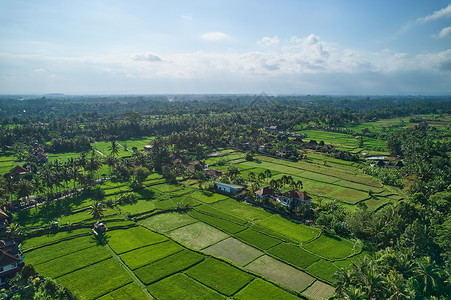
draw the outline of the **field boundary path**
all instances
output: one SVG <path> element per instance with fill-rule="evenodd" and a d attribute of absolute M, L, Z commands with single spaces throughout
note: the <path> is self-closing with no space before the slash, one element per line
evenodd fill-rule
<path fill-rule="evenodd" d="M 127 147 L 127 148 L 117 142 L 116 143 L 116 144 L 123 148 L 123 149 L 133 153 L 135 152 L 131 150 Z"/>
<path fill-rule="evenodd" d="M 150 299 L 156 299 L 148 292 L 147 288 L 135 274 L 122 260 L 111 248 L 108 244 L 109 243 L 105 243 L 105 247 L 122 267 L 129 275 L 135 283 L 139 284 L 138 285 L 149 298 Z"/>

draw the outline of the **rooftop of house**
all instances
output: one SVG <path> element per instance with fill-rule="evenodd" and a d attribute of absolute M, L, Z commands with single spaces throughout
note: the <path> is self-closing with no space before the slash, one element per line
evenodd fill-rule
<path fill-rule="evenodd" d="M 231 184 L 219 182 L 215 182 L 216 185 L 219 185 L 227 187 L 234 189 L 243 189 L 243 187 L 241 186 L 239 186 Z"/>
<path fill-rule="evenodd" d="M 266 187 L 262 188 L 256 191 L 255 194 L 264 196 L 265 195 L 271 195 L 275 194 L 276 191 L 269 187 Z"/>
<path fill-rule="evenodd" d="M 307 200 L 311 199 L 312 198 L 305 193 L 306 192 L 301 192 L 297 190 L 292 190 L 282 194 L 286 197 L 291 198 L 296 198 L 304 201 Z"/>
<path fill-rule="evenodd" d="M 16 174 L 27 173 L 30 171 L 28 170 L 27 169 L 20 166 L 17 166 L 10 170 L 11 175 L 12 174 Z"/>

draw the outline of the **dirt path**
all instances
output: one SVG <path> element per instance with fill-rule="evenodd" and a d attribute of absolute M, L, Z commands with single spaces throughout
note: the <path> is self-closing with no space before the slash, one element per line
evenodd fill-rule
<path fill-rule="evenodd" d="M 134 273 L 122 260 L 111 248 L 106 242 L 105 245 L 105 246 L 107 249 L 111 254 L 117 261 L 122 267 L 129 275 L 135 283 L 137 283 L 143 291 L 149 298 L 150 299 L 154 299 L 150 293 L 148 291 L 146 287 Z"/>

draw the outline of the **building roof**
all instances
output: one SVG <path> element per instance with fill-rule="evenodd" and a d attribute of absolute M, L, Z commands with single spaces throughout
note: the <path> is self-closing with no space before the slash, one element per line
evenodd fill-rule
<path fill-rule="evenodd" d="M 282 194 L 286 197 L 291 198 L 296 198 L 305 201 L 310 199 L 312 198 L 305 193 L 306 192 L 301 192 L 297 190 L 292 190 Z"/>
<path fill-rule="evenodd" d="M 48 155 L 44 153 L 42 153 L 37 156 L 37 158 L 40 160 L 49 158 L 48 157 Z"/>
<path fill-rule="evenodd" d="M 27 173 L 30 172 L 26 169 L 20 166 L 18 166 L 14 167 L 14 168 L 10 170 L 10 173 L 15 174 Z"/>
<path fill-rule="evenodd" d="M 211 176 L 219 177 L 222 176 L 222 172 L 212 169 L 208 169 L 210 170 L 205 170 L 205 174 Z"/>
<path fill-rule="evenodd" d="M 220 185 L 234 189 L 243 189 L 243 187 L 231 184 L 224 183 L 220 182 L 215 182 L 215 184 Z"/>
<path fill-rule="evenodd" d="M 275 194 L 275 190 L 271 189 L 273 188 L 267 187 L 263 187 L 265 188 L 262 188 L 256 191 L 255 194 L 264 196 L 267 195 L 273 195 Z"/>
<path fill-rule="evenodd" d="M 2 249 L 0 249 L 0 267 L 2 267 L 16 263 L 19 263 L 20 261 L 19 257 L 12 255 Z"/>

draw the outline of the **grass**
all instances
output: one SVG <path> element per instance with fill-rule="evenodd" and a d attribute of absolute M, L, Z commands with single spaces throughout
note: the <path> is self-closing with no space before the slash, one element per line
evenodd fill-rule
<path fill-rule="evenodd" d="M 212 289 L 228 296 L 231 296 L 250 282 L 249 281 L 254 277 L 228 264 L 213 258 L 207 258 L 207 259 L 186 271 L 184 273 L 204 284 Z"/>
<path fill-rule="evenodd" d="M 194 210 L 193 210 L 189 212 L 189 215 L 204 222 L 213 226 L 221 230 L 232 234 L 237 233 L 246 229 L 246 227 L 226 220 L 205 214 L 199 212 Z"/>
<path fill-rule="evenodd" d="M 195 252 L 188 250 L 184 250 L 171 255 L 166 257 L 162 259 L 150 264 L 135 270 L 135 273 L 140 280 L 147 285 L 154 282 L 188 268 L 204 259 L 204 256 Z"/>
<path fill-rule="evenodd" d="M 180 185 L 176 185 L 167 183 L 162 183 L 164 184 L 160 184 L 152 186 L 153 187 L 151 188 L 164 193 L 171 192 L 178 190 L 182 188 Z"/>
<path fill-rule="evenodd" d="M 286 264 L 268 256 L 264 255 L 246 266 L 246 268 L 257 273 L 261 274 L 270 279 L 295 291 L 301 291 L 314 282 L 315 279 L 309 275 Z"/>
<path fill-rule="evenodd" d="M 171 241 L 167 241 L 165 242 L 148 246 L 127 252 L 119 256 L 130 269 L 134 270 L 163 258 L 180 251 L 183 250 L 183 247 Z"/>
<path fill-rule="evenodd" d="M 128 204 L 122 205 L 118 205 L 117 208 L 123 213 L 129 213 L 132 215 L 134 215 L 155 210 L 155 206 L 154 201 L 146 200 L 137 200 L 136 202 Z"/>
<path fill-rule="evenodd" d="M 240 300 L 272 300 L 276 299 L 291 300 L 298 299 L 300 298 L 283 290 L 261 279 L 258 278 L 254 280 L 243 289 L 233 296 L 234 298 Z"/>
<path fill-rule="evenodd" d="M 328 282 L 333 283 L 335 280 L 333 276 L 335 272 L 339 270 L 339 268 L 335 265 L 332 262 L 321 259 L 310 266 L 306 269 L 310 274 L 312 274 L 317 277 Z"/>
<path fill-rule="evenodd" d="M 338 260 L 333 263 L 340 268 L 350 268 L 350 267 L 352 263 L 362 259 L 366 256 L 371 254 L 370 253 L 366 251 L 362 251 L 362 252 L 354 256 L 348 258 L 344 260 Z"/>
<path fill-rule="evenodd" d="M 124 300 L 139 300 L 150 299 L 136 283 L 130 283 L 99 298 L 99 300 L 115 300 L 119 299 Z"/>
<path fill-rule="evenodd" d="M 203 223 L 195 223 L 174 230 L 168 233 L 169 236 L 175 240 L 185 245 L 190 248 L 198 250 L 204 248 L 221 240 L 222 240 L 229 236 L 215 228 Z"/>
<path fill-rule="evenodd" d="M 368 192 L 364 192 L 352 189 L 344 188 L 342 188 L 342 189 L 329 194 L 326 196 L 334 198 L 342 202 L 343 202 L 351 204 L 356 204 L 356 203 L 364 200 L 369 198 Z"/>
<path fill-rule="evenodd" d="M 337 236 L 330 236 L 323 234 L 318 238 L 309 243 L 303 245 L 304 248 L 324 257 L 331 259 L 338 259 L 347 257 L 353 254 L 358 253 L 361 249 L 359 246 L 345 239 L 343 239 Z"/>
<path fill-rule="evenodd" d="M 256 249 L 233 238 L 229 238 L 211 246 L 203 250 L 207 253 L 222 257 L 227 259 L 238 265 L 243 266 L 247 264 L 263 254 L 262 252 Z"/>
<path fill-rule="evenodd" d="M 280 240 L 261 233 L 256 231 L 252 229 L 248 229 L 235 234 L 235 238 L 236 237 L 245 242 L 257 248 L 264 250 L 266 250 L 282 242 Z"/>
<path fill-rule="evenodd" d="M 170 231 L 183 226 L 197 222 L 197 220 L 189 216 L 188 214 L 184 213 L 171 212 L 171 213 L 158 214 L 142 220 L 137 223 L 141 225 L 157 231 L 163 233 Z"/>
<path fill-rule="evenodd" d="M 63 276 L 57 278 L 57 282 L 66 287 L 75 294 L 76 297 L 82 299 L 96 299 L 131 282 L 131 278 L 114 259 L 108 259 L 86 267 Z"/>
<path fill-rule="evenodd" d="M 69 254 L 96 245 L 96 239 L 92 236 L 87 236 L 64 241 L 51 245 L 30 251 L 29 251 L 24 254 L 24 259 L 27 264 L 37 265 Z"/>
<path fill-rule="evenodd" d="M 225 297 L 217 293 L 198 282 L 181 273 L 178 273 L 148 286 L 148 290 L 155 298 L 160 299 L 186 299 L 184 300 L 193 299 L 224 299 Z"/>
<path fill-rule="evenodd" d="M 284 235 L 291 239 L 299 242 L 303 242 L 308 241 L 314 238 L 320 234 L 320 230 L 302 224 L 298 224 L 283 218 L 278 215 L 274 215 L 270 217 L 263 220 L 258 221 L 257 223 L 262 226 Z"/>
<path fill-rule="evenodd" d="M 335 292 L 335 288 L 327 284 L 320 281 L 315 281 L 312 285 L 302 292 L 302 294 L 310 299 L 317 300 L 327 299 L 333 296 Z"/>
<path fill-rule="evenodd" d="M 320 259 L 319 257 L 306 251 L 301 248 L 297 246 L 291 245 L 293 244 L 282 243 L 268 250 L 268 252 L 274 256 L 295 266 L 299 268 L 304 269 Z"/>
<path fill-rule="evenodd" d="M 35 266 L 36 270 L 41 274 L 52 278 L 56 278 L 82 268 L 111 257 L 110 253 L 102 246 L 98 246 L 96 247 L 92 247 L 71 253 Z"/>
<path fill-rule="evenodd" d="M 120 230 L 108 231 L 106 237 L 108 243 L 111 248 L 118 254 L 122 253 L 138 248 L 145 246 L 162 242 L 167 240 L 167 238 L 161 235 L 148 230 L 142 227 L 134 227 L 124 230 Z"/>

